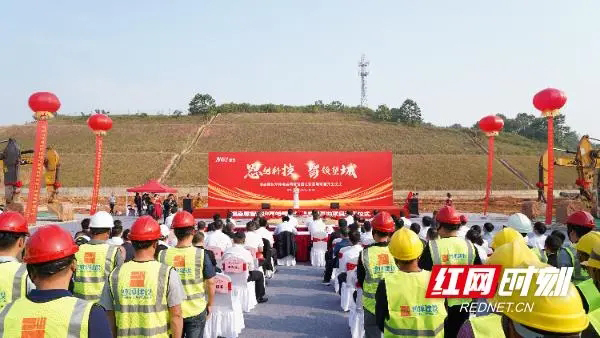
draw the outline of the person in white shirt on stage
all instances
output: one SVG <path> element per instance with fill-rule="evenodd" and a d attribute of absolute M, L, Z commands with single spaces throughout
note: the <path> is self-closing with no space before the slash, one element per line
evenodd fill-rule
<path fill-rule="evenodd" d="M 263 243 L 262 238 L 257 232 L 256 234 L 256 229 L 258 225 L 255 221 L 251 221 L 247 223 L 245 237 L 246 235 L 245 242 L 245 246 L 257 249 L 258 253 L 263 251 Z"/>
<path fill-rule="evenodd" d="M 288 217 L 289 216 L 283 216 L 282 220 L 283 222 L 277 226 L 274 232 L 274 235 L 278 235 L 278 234 L 286 231 L 294 233 L 296 236 L 297 232 L 297 231 L 296 227 L 292 225 Z"/>
<path fill-rule="evenodd" d="M 313 210 L 312 214 L 313 218 L 313 219 L 308 225 L 308 230 L 313 237 L 315 233 L 321 232 L 325 232 L 329 234 L 330 234 L 334 231 L 332 227 L 325 224 L 321 219 L 318 211 Z"/>
<path fill-rule="evenodd" d="M 363 225 L 363 229 L 364 231 L 360 236 L 360 241 L 363 246 L 366 246 L 371 244 L 375 242 L 375 241 L 372 234 L 372 229 L 371 224 L 369 221 L 365 221 Z"/>
<path fill-rule="evenodd" d="M 349 226 L 355 222 L 354 218 L 353 213 L 351 210 L 347 210 L 349 211 L 346 211 L 346 216 L 345 218 L 348 226 Z"/>
<path fill-rule="evenodd" d="M 238 226 L 236 222 L 233 217 L 233 214 L 230 210 L 227 214 L 227 217 L 225 223 L 226 224 L 230 223 L 234 225 L 234 228 Z"/>
<path fill-rule="evenodd" d="M 217 247 L 224 251 L 232 246 L 231 238 L 222 232 L 223 226 L 223 221 L 219 219 L 214 222 L 214 231 L 207 233 L 207 238 L 206 236 L 205 243 L 206 247 Z"/>
<path fill-rule="evenodd" d="M 245 247 L 245 242 L 246 236 L 243 232 L 239 231 L 234 234 L 233 238 L 234 244 L 224 251 L 223 260 L 233 257 L 243 260 L 249 268 L 249 272 L 248 281 L 255 281 L 255 291 L 258 304 L 259 303 L 263 303 L 269 300 L 265 297 L 264 276 L 262 272 L 255 269 L 254 260 L 251 254 Z"/>
<path fill-rule="evenodd" d="M 267 228 L 268 224 L 267 220 L 263 218 L 259 220 L 259 227 L 256 231 L 256 233 L 260 235 L 263 239 L 265 239 L 270 242 L 271 247 L 273 246 L 274 242 L 273 232 L 272 234 Z"/>
<path fill-rule="evenodd" d="M 294 215 L 294 213 L 293 209 L 288 209 L 287 216 L 289 219 L 288 223 L 289 222 L 293 227 L 298 227 L 299 225 L 299 223 L 297 219 Z"/>

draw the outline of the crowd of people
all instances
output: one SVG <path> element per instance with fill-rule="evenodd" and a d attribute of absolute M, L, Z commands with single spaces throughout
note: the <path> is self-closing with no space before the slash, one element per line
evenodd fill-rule
<path fill-rule="evenodd" d="M 568 216 L 566 235 L 557 229 L 547 236 L 547 227 L 541 222 L 534 223 L 524 215 L 519 213 L 510 216 L 505 225 L 498 229 L 492 224 L 466 226 L 468 220 L 451 206 L 451 195 L 445 206 L 431 217 L 423 216 L 421 225 L 404 218 L 376 211 L 373 220 L 362 220 L 348 212 L 348 217 L 339 220 L 336 231 L 322 227 L 315 214 L 316 229 L 310 231 L 315 237 L 320 230 L 329 232 L 323 283 L 329 285 L 335 269 L 339 286 L 345 283 L 347 277 L 346 262 L 357 261 L 355 273 L 358 287 L 353 297 L 355 306 L 360 307 L 362 327 L 352 332 L 352 337 L 406 337 L 421 336 L 444 337 L 599 337 L 600 328 L 600 233 L 596 231 L 593 217 L 588 212 L 578 211 Z M 504 301 L 536 303 L 532 312 L 520 312 L 510 309 L 496 313 L 473 313 L 471 305 L 486 300 L 453 298 L 443 299 L 425 298 L 425 291 L 430 281 L 431 271 L 434 265 L 478 265 L 482 264 L 500 265 L 505 268 L 542 267 L 573 267 L 572 282 L 565 297 L 533 296 L 535 289 L 530 290 L 527 297 L 495 297 L 490 303 Z"/>

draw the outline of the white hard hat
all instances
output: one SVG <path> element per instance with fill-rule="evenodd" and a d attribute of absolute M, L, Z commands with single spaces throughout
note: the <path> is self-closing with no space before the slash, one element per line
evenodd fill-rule
<path fill-rule="evenodd" d="M 108 212 L 104 211 L 97 211 L 91 218 L 89 227 L 92 228 L 113 228 L 114 225 L 113 218 Z"/>
<path fill-rule="evenodd" d="M 507 226 L 515 230 L 520 233 L 529 233 L 533 231 L 532 223 L 530 219 L 525 215 L 521 213 L 516 213 L 508 217 Z"/>
<path fill-rule="evenodd" d="M 160 228 L 161 234 L 163 237 L 168 237 L 170 233 L 170 230 L 168 226 L 164 224 L 160 224 Z"/>

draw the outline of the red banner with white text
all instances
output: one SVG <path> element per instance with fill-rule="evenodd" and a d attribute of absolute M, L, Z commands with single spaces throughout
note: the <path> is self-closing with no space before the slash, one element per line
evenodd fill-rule
<path fill-rule="evenodd" d="M 297 208 L 329 207 L 330 203 L 337 202 L 343 208 L 379 206 L 393 206 L 392 159 L 392 152 L 210 152 L 209 157 L 208 207 L 255 207 L 260 208 L 262 203 L 270 203 L 272 208 L 293 208 L 295 199 Z"/>

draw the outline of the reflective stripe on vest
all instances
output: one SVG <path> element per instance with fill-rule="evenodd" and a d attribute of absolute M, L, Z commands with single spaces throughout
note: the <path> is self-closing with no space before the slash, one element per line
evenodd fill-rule
<path fill-rule="evenodd" d="M 432 259 L 433 265 L 471 265 L 474 263 L 475 255 L 475 249 L 473 245 L 470 241 L 456 237 L 449 237 L 436 240 L 429 242 L 430 251 Z M 472 299 L 452 298 L 447 298 L 448 307 L 470 303 Z"/>
<path fill-rule="evenodd" d="M 589 313 L 588 316 L 591 325 L 592 325 L 596 332 L 599 337 L 600 335 L 600 309 L 598 309 L 594 311 Z"/>
<path fill-rule="evenodd" d="M 93 303 L 73 297 L 62 297 L 51 301 L 40 303 L 35 303 L 23 297 L 7 305 L 0 313 L 0 326 L 3 330 L 3 337 L 67 337 L 69 338 L 88 337 L 88 325 L 90 313 Z"/>
<path fill-rule="evenodd" d="M 488 315 L 469 319 L 468 321 L 471 325 L 472 330 L 474 338 L 504 338 L 505 336 L 502 326 L 501 321 L 502 316 L 494 313 Z"/>
<path fill-rule="evenodd" d="M 577 256 L 576 249 L 572 246 L 568 246 L 564 248 L 568 254 L 570 258 L 572 266 L 574 267 L 572 276 L 571 281 L 576 285 L 590 278 L 590 277 L 586 270 L 582 269 L 581 265 Z M 567 265 L 561 265 L 559 261 L 559 268 Z"/>
<path fill-rule="evenodd" d="M 388 306 L 389 318 L 385 320 L 384 327 L 384 337 L 393 337 L 397 336 L 410 337 L 424 336 L 431 337 L 444 337 L 444 321 L 447 315 L 443 299 L 430 298 L 430 299 L 425 298 L 425 294 L 431 274 L 429 271 L 425 271 L 409 273 L 399 271 L 391 274 L 387 274 L 384 278 L 386 290 Z"/>
<path fill-rule="evenodd" d="M 8 261 L 9 262 L 0 263 L 0 310 L 7 304 L 21 297 L 26 295 L 27 285 L 27 275 L 26 265 L 18 262 Z"/>
<path fill-rule="evenodd" d="M 394 258 L 389 251 L 387 246 L 371 246 L 363 250 L 362 255 L 362 260 L 365 271 L 365 278 L 363 284 L 363 307 L 373 315 L 375 312 L 375 295 L 378 284 L 386 274 L 392 273 L 397 271 Z"/>
<path fill-rule="evenodd" d="M 141 337 L 145 336 L 168 337 L 169 315 L 168 311 L 167 298 L 169 275 L 171 268 L 165 264 L 154 261 L 140 262 L 130 261 L 116 268 L 110 275 L 109 284 L 112 295 L 117 327 L 117 337 Z"/>
<path fill-rule="evenodd" d="M 182 304 L 183 317 L 187 318 L 195 316 L 203 312 L 206 308 L 205 292 L 203 275 L 204 261 L 205 254 L 203 249 L 191 246 L 184 248 L 170 248 L 166 250 L 162 250 L 159 254 L 159 261 L 172 267 L 178 272 L 186 293 L 187 297 Z"/>
<path fill-rule="evenodd" d="M 595 284 L 594 283 L 593 279 L 587 279 L 589 280 L 583 281 L 576 286 L 581 292 L 585 298 L 589 308 L 588 313 L 600 308 L 600 293 Z"/>
<path fill-rule="evenodd" d="M 77 268 L 73 279 L 74 283 L 73 293 L 75 297 L 92 301 L 98 301 L 105 283 L 116 262 L 116 256 L 118 253 L 118 246 L 114 246 L 106 244 L 84 244 L 79 247 L 79 251 L 75 255 L 77 262 Z"/>

